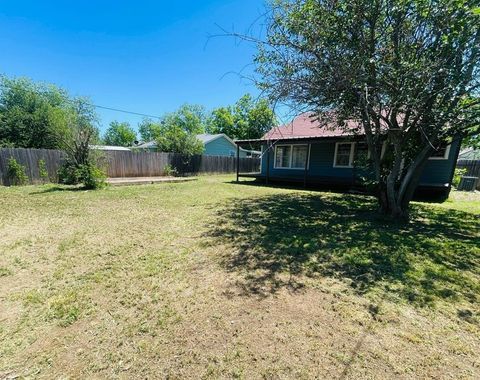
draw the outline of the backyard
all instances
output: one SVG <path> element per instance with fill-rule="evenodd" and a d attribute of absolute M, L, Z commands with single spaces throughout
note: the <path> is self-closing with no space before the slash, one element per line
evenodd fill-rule
<path fill-rule="evenodd" d="M 409 224 L 391 224 L 377 216 L 375 199 L 366 196 L 251 185 L 251 181 L 235 184 L 232 176 L 205 176 L 194 182 L 108 188 L 97 192 L 53 185 L 0 188 L 0 378 L 313 378 L 480 378 L 480 194 L 455 193 L 443 204 L 414 203 Z"/>

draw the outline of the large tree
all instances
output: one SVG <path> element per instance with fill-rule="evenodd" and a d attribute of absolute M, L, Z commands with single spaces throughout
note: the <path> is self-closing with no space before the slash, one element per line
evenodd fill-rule
<path fill-rule="evenodd" d="M 33 82 L 25 78 L 11 79 L 1 76 L 0 81 L 0 146 L 5 146 L 29 148 L 59 148 L 58 136 L 66 130 L 66 120 L 72 111 L 72 100 L 65 91 L 53 85 Z"/>
<path fill-rule="evenodd" d="M 109 126 L 105 133 L 103 138 L 103 142 L 107 145 L 120 146 L 126 146 L 124 147 L 132 146 L 136 140 L 136 134 L 135 130 L 131 127 L 129 123 L 125 122 L 112 121 Z"/>
<path fill-rule="evenodd" d="M 256 139 L 262 137 L 266 132 L 272 128 L 275 122 L 275 115 L 267 99 L 254 100 L 251 95 L 247 94 L 239 99 L 233 106 L 221 107 L 213 110 L 208 120 L 207 129 L 209 133 L 223 133 L 232 138 L 237 139 Z"/>
<path fill-rule="evenodd" d="M 381 210 L 395 218 L 408 216 L 408 206 L 428 158 L 434 151 L 456 139 L 478 131 L 479 119 L 480 8 L 477 0 L 276 0 L 271 4 L 266 39 L 259 42 L 259 51 L 256 60 L 261 78 L 260 85 L 274 101 L 289 101 L 296 107 L 312 111 L 321 119 L 327 115 L 341 125 L 345 119 L 356 119 L 366 134 Z M 384 140 L 391 154 L 381 155 Z"/>

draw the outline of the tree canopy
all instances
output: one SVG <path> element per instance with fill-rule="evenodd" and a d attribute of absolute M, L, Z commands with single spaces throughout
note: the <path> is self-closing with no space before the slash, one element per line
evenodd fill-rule
<path fill-rule="evenodd" d="M 143 121 L 138 124 L 138 129 L 140 137 L 141 142 L 147 142 L 155 140 L 157 136 L 161 133 L 161 129 L 160 122 L 156 122 L 151 119 L 147 118 L 146 117 Z"/>
<path fill-rule="evenodd" d="M 25 78 L 11 79 L 1 76 L 0 81 L 0 146 L 5 146 L 29 148 L 60 148 L 59 138 L 68 132 L 68 122 L 72 117 L 79 116 L 78 112 L 83 112 L 83 109 L 76 109 L 78 99 L 70 98 L 67 92 L 53 85 L 33 82 Z"/>
<path fill-rule="evenodd" d="M 222 107 L 214 109 L 208 119 L 207 126 L 208 132 L 214 134 L 219 133 L 223 133 L 234 139 L 256 139 L 261 137 L 273 127 L 275 122 L 275 116 L 273 111 L 266 99 L 262 99 L 255 101 L 250 94 L 246 94 L 239 99 L 233 106 Z"/>
<path fill-rule="evenodd" d="M 137 138 L 135 130 L 131 127 L 129 123 L 125 122 L 112 121 L 109 126 L 105 133 L 103 138 L 103 142 L 107 145 L 119 146 L 123 146 L 128 147 L 133 145 Z"/>
<path fill-rule="evenodd" d="M 382 210 L 394 217 L 407 216 L 408 206 L 428 158 L 436 150 L 456 139 L 478 132 L 479 118 L 480 9 L 477 1 L 471 0 L 305 0 L 278 0 L 271 4 L 266 40 L 259 43 L 256 59 L 258 72 L 261 77 L 259 85 L 269 96 L 271 100 L 288 102 L 297 109 L 314 111 L 318 118 L 329 117 L 342 126 L 345 119 L 357 120 L 364 131 L 371 155 L 371 164 L 374 169 L 377 192 Z M 386 140 L 387 149 L 393 153 L 382 156 L 382 146 Z"/>
<path fill-rule="evenodd" d="M 158 151 L 180 153 L 188 155 L 201 154 L 204 149 L 203 143 L 196 138 L 196 135 L 205 132 L 205 111 L 202 106 L 185 104 L 176 111 L 165 115 L 158 124 L 150 122 L 146 133 L 151 134 L 157 144 Z"/>

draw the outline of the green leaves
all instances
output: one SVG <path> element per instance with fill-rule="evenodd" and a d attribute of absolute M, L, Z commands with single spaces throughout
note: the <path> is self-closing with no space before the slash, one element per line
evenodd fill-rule
<path fill-rule="evenodd" d="M 166 124 L 162 125 L 161 134 L 156 139 L 157 147 L 158 151 L 178 153 L 188 155 L 203 154 L 204 146 L 202 142 L 196 138 L 196 135 L 182 128 L 182 126 L 175 124 Z"/>
<path fill-rule="evenodd" d="M 233 106 L 225 107 L 221 107 L 213 110 L 207 124 L 207 129 L 210 134 L 223 133 L 231 138 L 238 139 L 256 139 L 262 137 L 266 132 L 272 128 L 275 122 L 275 117 L 274 113 L 266 99 L 254 100 L 251 95 L 247 94 L 239 99 Z"/>
<path fill-rule="evenodd" d="M 96 117 L 91 106 L 83 99 L 69 97 L 66 91 L 50 84 L 37 83 L 25 78 L 11 79 L 1 76 L 0 81 L 0 144 L 4 146 L 53 149 L 60 148 L 67 135 L 71 133 L 70 127 L 74 120 L 94 126 Z"/>
<path fill-rule="evenodd" d="M 136 133 L 134 129 L 128 124 L 130 123 L 114 121 L 110 123 L 110 127 L 106 131 L 103 140 L 106 145 L 121 146 L 129 147 L 133 145 L 136 139 Z"/>

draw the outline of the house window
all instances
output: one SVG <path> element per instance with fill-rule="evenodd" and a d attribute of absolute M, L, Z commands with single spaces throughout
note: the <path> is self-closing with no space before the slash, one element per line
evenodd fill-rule
<path fill-rule="evenodd" d="M 293 145 L 292 148 L 292 162 L 291 167 L 300 169 L 305 168 L 308 152 L 308 146 L 306 145 Z"/>
<path fill-rule="evenodd" d="M 355 143 L 350 142 L 343 143 L 337 142 L 335 146 L 334 164 L 333 167 L 348 168 L 354 167 L 353 166 L 354 149 Z"/>
<path fill-rule="evenodd" d="M 429 159 L 434 160 L 444 160 L 448 159 L 450 150 L 450 145 L 446 145 L 448 146 L 441 147 L 434 152 L 430 157 Z"/>
<path fill-rule="evenodd" d="M 307 161 L 308 151 L 308 145 L 277 145 L 275 148 L 275 153 L 274 168 L 281 169 L 285 168 L 290 169 L 304 169 Z"/>

